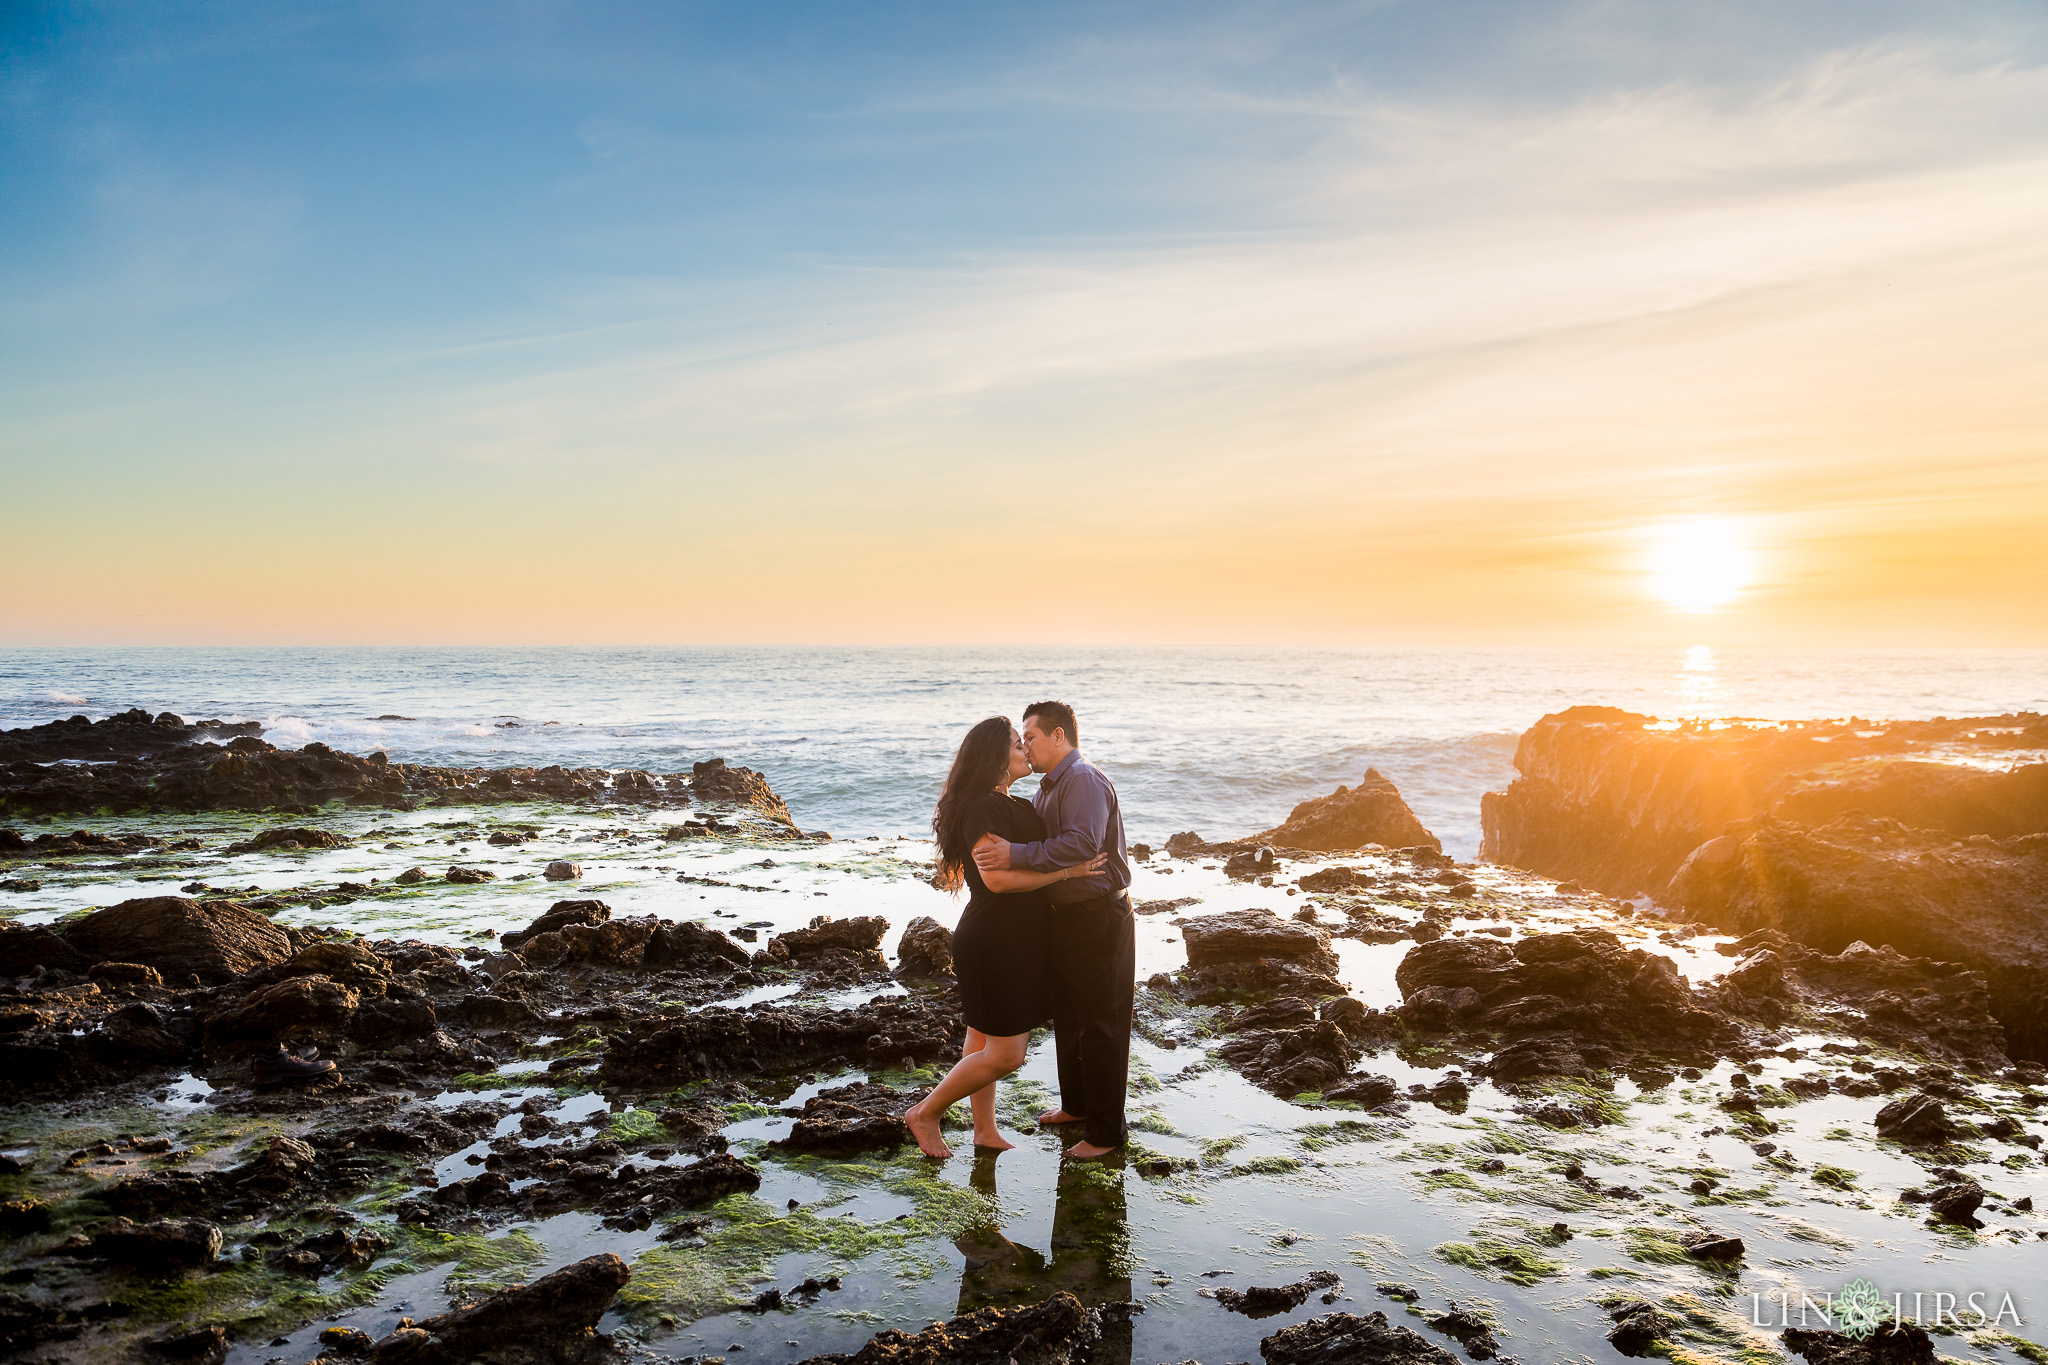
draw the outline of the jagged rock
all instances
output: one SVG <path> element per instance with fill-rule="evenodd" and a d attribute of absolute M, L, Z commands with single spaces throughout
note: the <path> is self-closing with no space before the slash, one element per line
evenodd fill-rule
<path fill-rule="evenodd" d="M 1932 1219 L 1980 1229 L 1984 1224 L 1974 1215 L 1984 1199 L 1985 1191 L 1973 1180 L 1965 1178 L 1938 1187 L 1927 1195 L 1927 1202 Z"/>
<path fill-rule="evenodd" d="M 836 1154 L 873 1150 L 892 1150 L 914 1139 L 900 1116 L 919 1096 L 882 1085 L 863 1081 L 821 1092 L 806 1101 L 801 1114 L 788 1135 L 769 1145 L 789 1151 L 816 1154 Z"/>
<path fill-rule="evenodd" d="M 830 1064 L 889 1066 L 908 1058 L 921 1061 L 956 1055 L 965 1035 L 954 1009 L 927 996 L 882 997 L 855 1010 L 833 1010 L 810 1006 L 747 1009 L 707 1008 L 681 1019 L 667 1017 L 630 1024 L 611 1035 L 600 1074 L 605 1084 L 667 1089 L 692 1080 L 739 1074 L 765 1074 Z"/>
<path fill-rule="evenodd" d="M 1376 1108 L 1394 1098 L 1400 1087 L 1389 1077 L 1376 1074 L 1362 1074 L 1350 1077 L 1322 1091 L 1326 1100 L 1354 1103 L 1368 1109 Z"/>
<path fill-rule="evenodd" d="M 1376 1311 L 1363 1317 L 1343 1312 L 1327 1314 L 1289 1327 L 1259 1343 L 1264 1365 L 1457 1365 L 1457 1358 L 1405 1326 L 1390 1323 L 1383 1312 Z"/>
<path fill-rule="evenodd" d="M 1326 975 L 1334 975 L 1340 965 L 1331 947 L 1328 933 L 1316 926 L 1282 919 L 1267 909 L 1247 909 L 1187 919 L 1181 926 L 1190 968 L 1197 968 L 1250 962 L 1268 958 L 1291 961 Z"/>
<path fill-rule="evenodd" d="M 1454 1307 L 1450 1311 L 1425 1315 L 1425 1321 L 1429 1326 L 1459 1341 L 1472 1360 L 1490 1360 L 1498 1354 L 1499 1344 L 1485 1321 L 1474 1314 Z"/>
<path fill-rule="evenodd" d="M 497 879 L 496 874 L 485 869 L 452 864 L 443 877 L 447 882 L 461 884 L 479 884 Z"/>
<path fill-rule="evenodd" d="M 648 970 L 679 969 L 694 971 L 729 970 L 748 966 L 751 960 L 746 950 L 741 948 L 724 933 L 699 923 L 663 923 L 654 930 L 643 954 L 642 963 Z"/>
<path fill-rule="evenodd" d="M 543 873 L 545 879 L 552 881 L 581 879 L 582 867 L 580 862 L 565 860 L 554 860 L 547 864 Z"/>
<path fill-rule="evenodd" d="M 1330 796 L 1311 799 L 1296 806 L 1284 824 L 1252 837 L 1251 841 L 1278 847 L 1317 851 L 1353 850 L 1372 843 L 1389 848 L 1424 846 L 1440 852 L 1442 842 L 1423 826 L 1391 781 L 1369 767 L 1357 788 L 1340 787 Z"/>
<path fill-rule="evenodd" d="M 1396 969 L 1396 982 L 1407 1001 L 1434 987 L 1441 993 L 1425 997 L 1424 1017 L 1501 1035 L 1506 1039 L 1485 1070 L 1496 1081 L 1515 1082 L 1537 1074 L 1591 1075 L 1633 1053 L 1732 1045 L 1740 1035 L 1731 1022 L 1697 995 L 1669 958 L 1627 947 L 1609 930 L 1588 928 L 1559 933 L 1531 935 L 1511 945 L 1492 938 L 1444 938 L 1410 949 Z M 1477 1005 L 1456 992 L 1467 988 L 1479 997 Z"/>
<path fill-rule="evenodd" d="M 276 1040 L 288 1033 L 295 1035 L 309 1033 L 336 1034 L 345 1030 L 362 1002 L 359 990 L 321 976 L 294 977 L 254 991 L 235 1007 L 206 1019 L 206 1035 L 211 1040 Z"/>
<path fill-rule="evenodd" d="M 1267 845 L 1255 848 L 1243 849 L 1229 856 L 1224 867 L 1225 875 L 1233 879 L 1245 879 L 1274 873 L 1277 868 L 1277 861 L 1273 849 Z"/>
<path fill-rule="evenodd" d="M 610 920 L 612 912 L 608 904 L 598 899 L 559 900 L 524 929 L 506 933 L 499 938 L 500 946 L 509 951 L 515 950 L 528 941 L 541 935 L 558 931 L 572 925 L 594 926 Z"/>
<path fill-rule="evenodd" d="M 35 727 L 0 731 L 0 763 L 25 761 L 40 764 L 71 760 L 103 761 L 141 758 L 180 746 L 261 734 L 263 726 L 256 722 L 202 721 L 188 725 L 169 711 L 154 716 L 138 707 L 96 723 L 81 715 Z"/>
<path fill-rule="evenodd" d="M 30 975 L 42 966 L 55 970 L 80 971 L 88 965 L 88 956 L 54 928 L 46 926 L 27 926 L 11 921 L 0 921 L 0 976 L 19 977 Z"/>
<path fill-rule="evenodd" d="M 1641 1358 L 1653 1354 L 1653 1349 L 1671 1327 L 1671 1322 L 1650 1303 L 1640 1299 L 1631 1299 L 1609 1308 L 1609 1315 L 1616 1325 L 1607 1333 L 1607 1340 L 1620 1355 L 1633 1358 Z"/>
<path fill-rule="evenodd" d="M 1734 933 L 1773 928 L 1810 947 L 1832 953 L 1855 941 L 1889 947 L 1907 956 L 1956 962 L 1983 975 L 1991 1007 L 2016 1055 L 2048 1056 L 2048 869 L 2048 833 L 1997 840 L 1982 835 L 1966 839 L 1907 827 L 1894 821 L 1852 811 L 1816 828 L 1767 818 L 1746 822 L 1694 853 L 1673 877 L 1670 894 L 1691 916 Z"/>
<path fill-rule="evenodd" d="M 920 916 L 907 924 L 899 941 L 898 954 L 898 972 L 908 976 L 930 978 L 949 977 L 953 975 L 952 932 L 930 916 Z"/>
<path fill-rule="evenodd" d="M 1039 1303 L 1007 1309 L 988 1308 L 938 1323 L 914 1334 L 891 1328 L 876 1335 L 858 1353 L 815 1355 L 798 1365 L 1081 1365 L 1091 1358 L 1089 1348 L 1101 1338 L 1101 1312 L 1083 1306 L 1072 1293 L 1061 1292 Z"/>
<path fill-rule="evenodd" d="M 1925 1145 L 1945 1143 L 1954 1135 L 1954 1127 L 1940 1101 L 1926 1094 L 1915 1094 L 1892 1101 L 1879 1110 L 1873 1121 L 1879 1136 L 1908 1144 Z"/>
<path fill-rule="evenodd" d="M 286 934 L 260 913 L 228 901 L 199 902 L 175 896 L 133 899 L 65 924 L 60 935 L 89 961 L 121 961 L 148 965 L 168 979 L 181 982 L 193 975 L 215 982 L 284 960 L 293 950 Z"/>
<path fill-rule="evenodd" d="M 229 1341 L 227 1330 L 217 1324 L 182 1332 L 174 1332 L 154 1338 L 146 1343 L 153 1355 L 166 1360 L 192 1362 L 198 1365 L 225 1365 Z"/>
<path fill-rule="evenodd" d="M 766 950 L 769 958 L 809 965 L 838 962 L 887 970 L 878 948 L 888 928 L 888 920 L 880 916 L 835 918 L 821 915 L 813 918 L 808 927 L 779 934 L 771 939 Z"/>
<path fill-rule="evenodd" d="M 1917 1325 L 1887 1323 L 1865 1340 L 1855 1340 L 1839 1332 L 1790 1328 L 1781 1335 L 1787 1350 L 1813 1365 L 1937 1365 L 1938 1358 L 1929 1334 Z"/>
<path fill-rule="evenodd" d="M 199 1219 L 164 1219 L 138 1225 L 125 1218 L 117 1218 L 92 1237 L 91 1254 L 149 1273 L 167 1273 L 204 1266 L 216 1259 L 223 1242 L 223 1232 L 218 1224 Z"/>
<path fill-rule="evenodd" d="M 1316 1092 L 1346 1076 L 1359 1051 L 1358 1046 L 1333 1022 L 1322 1021 L 1289 1030 L 1252 1030 L 1218 1044 L 1216 1055 L 1236 1066 L 1249 1080 L 1283 1097 Z"/>
<path fill-rule="evenodd" d="M 1333 1272 L 1318 1271 L 1305 1276 L 1301 1281 L 1281 1286 L 1251 1286 L 1242 1291 L 1225 1286 L 1213 1290 L 1213 1298 L 1225 1308 L 1255 1319 L 1289 1312 L 1305 1303 L 1311 1294 L 1341 1286 L 1341 1278 Z"/>
<path fill-rule="evenodd" d="M 224 851 L 229 854 L 242 854 L 279 849 L 299 849 L 310 850 L 343 848 L 350 846 L 347 839 L 330 831 L 306 827 L 275 827 L 261 832 L 249 839 L 229 845 Z"/>
<path fill-rule="evenodd" d="M 603 1344 L 595 1332 L 596 1324 L 632 1275 L 627 1263 L 614 1253 L 591 1256 L 528 1284 L 499 1291 L 480 1302 L 430 1318 L 377 1341 L 371 1358 L 376 1365 L 463 1365 L 467 1362 L 487 1362 L 491 1365 L 534 1365 L 594 1358 Z"/>
<path fill-rule="evenodd" d="M 1822 823 L 1852 809 L 1961 837 L 1982 833 L 1998 838 L 2048 830 L 2048 768 L 2028 765 L 2011 774 L 1901 760 L 1917 748 L 1954 744 L 1980 731 L 2038 724 L 2037 715 L 1903 722 L 1875 726 L 1863 721 L 1662 726 L 1653 718 L 1610 707 L 1581 706 L 1545 716 L 1523 735 L 1514 760 L 1518 775 L 1507 791 L 1482 798 L 1483 858 L 1579 881 L 1611 895 L 1664 894 L 1680 863 L 1731 823 L 1769 814 L 1803 823 Z M 2031 741 L 2005 734 L 1996 747 L 2026 747 Z"/>
<path fill-rule="evenodd" d="M 1688 1255 L 1702 1260 L 1723 1261 L 1740 1259 L 1744 1255 L 1745 1245 L 1740 1237 L 1702 1230 L 1682 1234 L 1678 1239 Z"/>

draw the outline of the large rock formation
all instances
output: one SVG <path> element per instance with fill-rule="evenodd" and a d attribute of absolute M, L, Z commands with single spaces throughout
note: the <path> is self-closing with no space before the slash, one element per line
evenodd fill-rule
<path fill-rule="evenodd" d="M 1522 736 L 1514 759 L 1518 775 L 1508 789 L 1482 798 L 1483 858 L 1579 881 L 1608 894 L 1664 896 L 1677 869 L 1694 850 L 1733 823 L 1767 814 L 1804 823 L 1826 819 L 1852 809 L 1960 837 L 2048 832 L 2048 762 L 1999 771 L 1915 761 L 1911 755 L 1962 744 L 1987 752 L 2048 749 L 2048 723 L 2032 713 L 2001 717 L 1872 725 L 1866 722 L 1668 724 L 1617 708 L 1583 706 L 1546 716 Z"/>
<path fill-rule="evenodd" d="M 14 963 L 15 952 L 4 953 L 9 967 L 107 962 L 135 963 L 153 968 L 164 978 L 182 982 L 191 975 L 215 982 L 287 959 L 293 950 L 288 936 L 261 913 L 228 901 L 201 902 L 179 897 L 153 897 L 127 901 L 45 931 L 28 930 L 48 953 L 40 963 Z M 22 956 L 31 952 L 24 943 Z"/>
<path fill-rule="evenodd" d="M 330 801 L 395 808 L 541 800 L 730 808 L 761 818 L 768 830 L 796 831 L 785 804 L 759 773 L 714 759 L 696 763 L 687 775 L 562 768 L 452 768 L 389 762 L 382 752 L 359 757 L 316 742 L 297 750 L 282 750 L 257 737 L 261 727 L 251 723 L 202 722 L 196 725 L 135 711 L 94 723 L 80 717 L 33 728 L 0 731 L 0 811 L 12 807 L 33 812 L 240 809 L 305 811 Z"/>
<path fill-rule="evenodd" d="M 1668 893 L 1689 915 L 1735 933 L 1772 928 L 1824 951 L 1835 952 L 1856 941 L 1886 945 L 1906 955 L 1960 962 L 1982 974 L 2014 1056 L 2048 1057 L 2048 833 L 2001 840 L 1982 835 L 1960 840 L 1858 812 L 1841 816 L 1815 829 L 1762 816 L 1704 844 L 1680 867 Z"/>
<path fill-rule="evenodd" d="M 1543 718 L 1520 742 L 1515 783 L 1483 798 L 1484 856 L 1622 895 L 1647 893 L 1707 923 L 1736 932 L 1772 927 L 1829 954 L 1857 941 L 1962 964 L 1982 975 L 2014 1056 L 2048 1056 L 2048 761 L 1996 769 L 1925 761 L 1936 750 L 2030 757 L 2048 744 L 2048 725 L 2037 714 L 1873 725 L 1864 721 L 1671 726 L 1613 708 L 1581 707 Z"/>
<path fill-rule="evenodd" d="M 1284 823 L 1242 842 L 1313 851 L 1343 851 L 1374 844 L 1390 848 L 1425 846 L 1441 852 L 1441 841 L 1422 825 L 1392 782 L 1369 767 L 1356 788 L 1339 786 L 1333 794 L 1300 802 Z"/>

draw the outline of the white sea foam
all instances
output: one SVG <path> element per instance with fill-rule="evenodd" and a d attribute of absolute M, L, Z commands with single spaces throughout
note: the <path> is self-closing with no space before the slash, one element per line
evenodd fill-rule
<path fill-rule="evenodd" d="M 52 703 L 74 706 L 87 704 L 89 698 L 83 695 L 51 690 L 43 694 L 45 700 Z"/>

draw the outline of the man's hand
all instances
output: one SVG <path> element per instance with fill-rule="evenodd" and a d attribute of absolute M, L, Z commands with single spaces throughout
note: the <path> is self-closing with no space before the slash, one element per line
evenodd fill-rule
<path fill-rule="evenodd" d="M 1011 868 L 1011 848 L 1010 843 L 991 832 L 982 836 L 973 849 L 973 856 L 979 869 L 984 872 L 1007 870 Z"/>

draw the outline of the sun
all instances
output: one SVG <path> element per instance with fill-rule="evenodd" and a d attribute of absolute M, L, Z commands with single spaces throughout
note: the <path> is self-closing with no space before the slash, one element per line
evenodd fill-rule
<path fill-rule="evenodd" d="M 1726 519 L 1707 517 L 1665 524 L 1650 530 L 1651 545 L 1647 559 L 1650 591 L 1674 607 L 1687 612 L 1705 612 L 1731 602 L 1752 580 L 1752 557 L 1734 524 Z"/>

